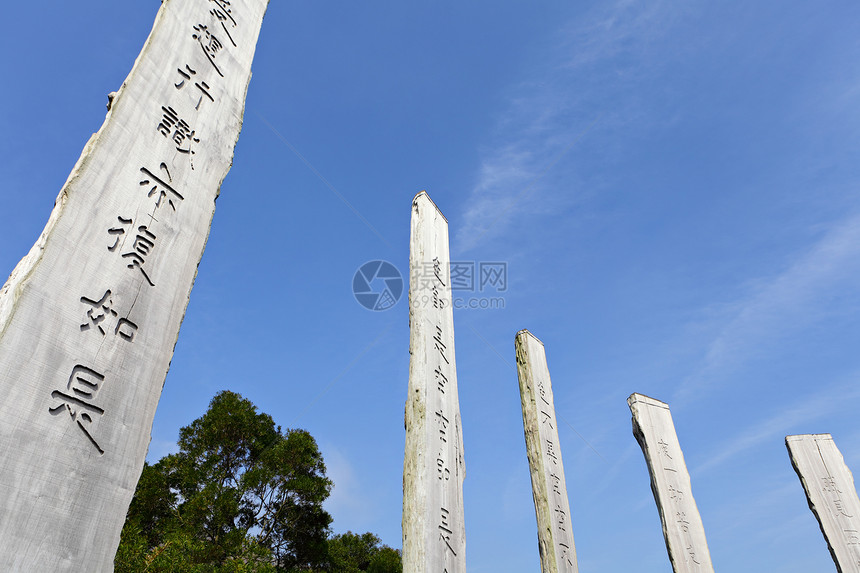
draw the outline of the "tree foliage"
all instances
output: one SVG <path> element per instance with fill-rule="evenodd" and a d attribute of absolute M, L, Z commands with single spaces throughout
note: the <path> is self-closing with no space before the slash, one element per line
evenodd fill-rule
<path fill-rule="evenodd" d="M 392 548 L 380 544 L 380 539 L 371 533 L 357 534 L 348 532 L 344 534 L 336 535 L 329 540 L 329 571 L 336 573 L 401 573 L 402 569 L 400 553 Z"/>
<path fill-rule="evenodd" d="M 166 456 L 153 465 L 145 465 L 129 509 L 115 561 L 116 573 L 401 573 L 400 552 L 382 545 L 376 535 L 347 533 L 329 538 L 331 518 L 321 505 L 333 487 L 314 438 L 302 430 L 281 430 L 268 414 L 260 413 L 251 402 L 232 392 L 224 391 L 214 396 L 205 414 L 180 430 L 179 452 Z"/>
<path fill-rule="evenodd" d="M 117 571 L 138 571 L 142 560 L 146 571 L 156 570 L 191 571 L 306 571 L 327 565 L 327 534 L 331 518 L 321 505 L 331 491 L 331 482 L 326 476 L 322 457 L 313 438 L 303 430 L 281 430 L 267 414 L 259 413 L 251 402 L 232 392 L 225 391 L 215 395 L 205 415 L 180 430 L 179 452 L 165 457 L 155 464 L 145 466 L 129 510 L 116 563 Z"/>

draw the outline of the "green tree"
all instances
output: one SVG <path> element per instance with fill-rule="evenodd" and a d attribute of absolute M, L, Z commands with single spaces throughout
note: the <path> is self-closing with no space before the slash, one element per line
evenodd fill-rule
<path fill-rule="evenodd" d="M 350 532 L 333 536 L 329 541 L 329 570 L 333 573 L 401 573 L 402 569 L 400 552 L 389 547 L 380 544 L 380 539 L 372 533 L 357 534 Z"/>
<path fill-rule="evenodd" d="M 155 464 L 145 466 L 129 510 L 115 564 L 117 572 L 160 571 L 199 573 L 263 573 L 271 571 L 310 571 L 328 566 L 327 539 L 331 518 L 322 506 L 332 487 L 315 440 L 304 430 L 281 430 L 267 414 L 259 413 L 251 402 L 232 392 L 224 391 L 214 396 L 205 415 L 180 430 L 179 452 L 165 457 Z"/>
<path fill-rule="evenodd" d="M 367 570 L 368 573 L 403 573 L 402 564 L 401 552 L 388 546 L 382 546 L 372 559 Z"/>

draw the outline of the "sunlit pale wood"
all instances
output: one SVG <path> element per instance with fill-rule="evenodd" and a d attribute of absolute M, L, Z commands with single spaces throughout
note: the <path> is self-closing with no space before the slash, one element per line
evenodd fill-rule
<path fill-rule="evenodd" d="M 658 400 L 639 394 L 633 394 L 627 399 L 633 418 L 633 433 L 640 445 L 647 463 L 651 479 L 651 485 L 660 516 L 669 557 L 675 573 L 707 573 L 713 570 L 703 524 L 691 490 L 691 483 L 668 405 Z"/>
<path fill-rule="evenodd" d="M 526 329 L 516 335 L 515 344 L 527 455 L 529 463 L 538 530 L 538 538 L 542 573 L 576 573 L 578 569 L 564 469 L 559 439 L 552 386 L 543 344 Z"/>
<path fill-rule="evenodd" d="M 788 435 L 785 440 L 792 464 L 804 488 L 809 506 L 818 521 L 838 571 L 842 573 L 860 573 L 860 504 L 852 475 L 830 434 Z"/>
<path fill-rule="evenodd" d="M 28 255 L 17 265 L 0 293 L 0 499 L 0 571 L 77 572 L 111 571 L 122 525 L 147 452 L 153 418 L 206 241 L 220 185 L 229 169 L 241 126 L 253 55 L 267 0 L 167 0 L 160 6 L 150 35 L 124 84 L 113 95 L 104 125 L 90 139 L 58 197 L 44 231 Z"/>
<path fill-rule="evenodd" d="M 465 533 L 463 503 L 463 482 L 465 475 L 456 371 L 447 220 L 424 191 L 414 198 L 412 207 L 410 251 L 410 373 L 405 415 L 406 437 L 403 486 L 403 559 L 404 573 L 465 573 Z"/>

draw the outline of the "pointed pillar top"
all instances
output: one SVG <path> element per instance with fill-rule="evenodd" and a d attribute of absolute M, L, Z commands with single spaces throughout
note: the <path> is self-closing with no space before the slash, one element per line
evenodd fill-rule
<path fill-rule="evenodd" d="M 795 442 L 802 441 L 808 439 L 812 439 L 833 440 L 832 435 L 828 433 L 824 433 L 822 434 L 811 434 L 789 435 L 785 437 L 786 443 L 791 442 Z"/>
<path fill-rule="evenodd" d="M 431 204 L 443 218 L 447 224 L 448 220 L 436 204 L 430 197 L 426 190 L 423 190 L 418 193 L 415 196 L 412 201 L 413 207 L 420 201 L 425 200 Z"/>
<path fill-rule="evenodd" d="M 518 331 L 515 338 L 519 338 L 522 336 L 528 336 L 534 340 L 542 346 L 544 346 L 543 342 L 527 329 L 523 329 Z"/>
<path fill-rule="evenodd" d="M 641 394 L 637 393 L 633 393 L 627 398 L 628 405 L 632 407 L 633 403 L 643 403 L 647 405 L 663 408 L 669 410 L 668 404 L 654 398 Z"/>

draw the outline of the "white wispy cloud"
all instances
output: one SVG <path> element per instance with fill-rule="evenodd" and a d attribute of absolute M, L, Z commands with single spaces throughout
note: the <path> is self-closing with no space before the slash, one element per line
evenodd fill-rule
<path fill-rule="evenodd" d="M 764 444 L 770 446 L 775 443 L 780 443 L 786 435 L 792 432 L 794 428 L 821 419 L 849 406 L 848 402 L 860 396 L 860 390 L 856 381 L 859 375 L 853 377 L 850 383 L 825 388 L 811 396 L 806 396 L 789 408 L 781 410 L 776 414 L 750 427 L 746 428 L 730 439 L 714 452 L 710 453 L 707 460 L 696 467 L 691 473 L 698 475 L 714 469 L 724 464 L 739 454 Z M 837 401 L 834 396 L 840 396 Z"/>
<path fill-rule="evenodd" d="M 623 473 L 629 469 L 630 459 L 635 457 L 636 453 L 640 451 L 640 447 L 636 441 L 629 443 L 625 449 L 615 459 L 611 466 L 608 466 L 605 473 L 601 477 L 599 484 L 591 494 L 595 496 L 602 493 L 611 487 L 616 487 L 616 480 L 624 475 Z"/>
<path fill-rule="evenodd" d="M 596 132 L 616 128 L 633 120 L 636 98 L 628 88 L 634 82 L 652 72 L 652 65 L 659 65 L 656 58 L 649 58 L 649 44 L 667 28 L 677 11 L 665 10 L 661 2 L 644 5 L 624 0 L 559 27 L 555 39 L 536 65 L 511 92 L 497 122 L 496 132 L 482 151 L 475 183 L 464 209 L 463 222 L 456 236 L 458 248 L 465 251 L 510 230 L 513 222 L 527 213 L 557 213 L 580 200 L 583 192 L 577 189 L 577 172 L 572 167 L 578 146 L 592 146 Z M 635 64 L 614 62 L 619 54 L 636 52 Z M 640 129 L 645 127 L 641 117 L 636 117 Z M 610 103 L 618 94 L 624 98 Z"/>
<path fill-rule="evenodd" d="M 765 345 L 837 314 L 845 315 L 851 310 L 845 307 L 844 293 L 856 293 L 860 282 L 860 215 L 851 215 L 832 225 L 817 242 L 798 253 L 793 261 L 779 275 L 758 281 L 746 298 L 725 307 L 713 321 L 723 323 L 707 347 L 700 367 L 683 382 L 676 394 L 674 401 L 681 402 L 691 399 L 692 395 L 747 359 L 753 354 L 761 352 Z"/>

